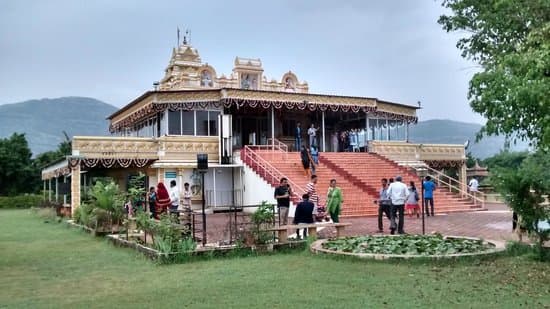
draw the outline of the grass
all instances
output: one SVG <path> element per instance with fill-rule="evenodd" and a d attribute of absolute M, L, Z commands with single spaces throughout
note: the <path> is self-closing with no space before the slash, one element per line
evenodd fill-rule
<path fill-rule="evenodd" d="M 338 308 L 401 308 L 421 307 L 516 308 L 522 306 L 530 308 L 550 307 L 550 264 L 530 260 L 524 255 L 515 256 L 507 255 L 489 259 L 471 259 L 455 261 L 408 261 L 384 262 L 315 256 L 305 252 L 252 257 L 214 259 L 176 265 L 158 265 L 129 249 L 117 248 L 106 241 L 61 224 L 47 223 L 27 210 L 1 210 L 0 215 L 0 307 L 19 307 L 39 308 L 43 307 L 140 308 L 166 307 L 171 308 Z"/>

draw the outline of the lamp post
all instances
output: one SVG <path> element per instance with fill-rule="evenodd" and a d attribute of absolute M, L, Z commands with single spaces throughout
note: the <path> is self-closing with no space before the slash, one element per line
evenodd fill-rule
<path fill-rule="evenodd" d="M 202 242 L 203 248 L 206 244 L 206 223 L 205 204 L 205 197 L 204 180 L 204 176 L 206 172 L 207 171 L 200 171 L 201 177 L 201 181 L 202 201 Z"/>
<path fill-rule="evenodd" d="M 201 180 L 202 202 L 202 242 L 203 248 L 206 244 L 206 225 L 205 202 L 205 198 L 204 179 L 204 175 L 208 170 L 208 154 L 200 153 L 198 154 L 197 155 L 197 169 L 201 175 Z"/>
<path fill-rule="evenodd" d="M 424 189 L 424 179 L 427 174 L 427 169 L 422 167 L 422 168 L 417 169 L 417 174 L 418 174 L 420 178 L 421 188 L 421 206 L 422 226 L 422 235 L 425 235 L 425 208 Z"/>

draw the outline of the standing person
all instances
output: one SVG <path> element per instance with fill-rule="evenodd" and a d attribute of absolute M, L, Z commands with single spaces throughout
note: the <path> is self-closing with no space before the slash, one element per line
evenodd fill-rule
<path fill-rule="evenodd" d="M 310 147 L 316 145 L 316 133 L 318 129 L 319 128 L 315 128 L 313 122 L 307 132 L 309 136 L 309 145 Z"/>
<path fill-rule="evenodd" d="M 311 172 L 313 175 L 316 174 L 316 168 L 319 163 L 319 153 L 316 146 L 312 146 L 309 155 L 310 153 L 310 158 Z"/>
<path fill-rule="evenodd" d="M 332 146 L 332 152 L 338 152 L 338 131 L 337 131 L 333 133 L 332 134 L 331 138 Z"/>
<path fill-rule="evenodd" d="M 300 152 L 301 161 L 304 169 L 304 175 L 307 177 L 311 176 L 310 175 L 310 170 L 309 172 L 310 166 L 310 157 L 309 153 L 306 148 L 304 144 Z"/>
<path fill-rule="evenodd" d="M 313 214 L 314 210 L 314 205 L 311 201 L 310 203 L 308 194 L 304 194 L 302 197 L 302 202 L 298 203 L 296 209 L 293 224 L 311 224 L 315 222 L 315 215 Z M 303 235 L 305 239 L 307 236 L 307 228 L 304 228 Z M 296 231 L 298 239 L 300 238 L 300 229 L 297 229 Z"/>
<path fill-rule="evenodd" d="M 405 208 L 409 214 L 410 217 L 412 217 L 415 213 L 418 219 L 419 215 L 419 210 L 420 210 L 418 202 L 419 201 L 419 197 L 414 181 L 410 181 L 410 185 L 408 189 L 409 190 L 409 194 L 407 197 L 407 201 L 405 207 Z"/>
<path fill-rule="evenodd" d="M 293 194 L 287 179 L 287 178 L 280 178 L 280 186 L 275 189 L 274 193 L 274 197 L 277 201 L 277 205 L 278 209 L 280 225 L 287 225 L 288 221 L 288 217 L 290 202 L 290 198 Z"/>
<path fill-rule="evenodd" d="M 434 207 L 433 192 L 436 188 L 435 184 L 430 176 L 426 176 L 424 182 L 423 180 L 423 184 L 424 192 L 423 191 L 424 197 L 425 213 L 429 216 L 430 216 L 430 212 L 428 206 L 429 205 L 431 205 L 431 216 L 434 216 Z"/>
<path fill-rule="evenodd" d="M 295 130 L 295 151 L 300 151 L 301 147 L 301 138 L 302 134 L 301 127 L 301 123 L 299 122 L 298 121 Z"/>
<path fill-rule="evenodd" d="M 158 216 L 166 211 L 170 204 L 170 196 L 165 186 L 162 182 L 159 182 L 157 186 L 157 208 L 156 215 L 157 213 L 157 218 L 158 220 Z"/>
<path fill-rule="evenodd" d="M 479 183 L 475 176 L 470 181 L 468 187 L 470 192 L 474 192 L 472 193 L 478 192 Z"/>
<path fill-rule="evenodd" d="M 327 200 L 326 207 L 333 222 L 338 224 L 339 220 L 339 216 L 341 212 L 341 205 L 343 202 L 343 197 L 341 189 L 338 187 L 336 187 L 336 180 L 331 178 L 330 184 L 327 195 Z"/>
<path fill-rule="evenodd" d="M 396 219 L 397 212 L 399 212 L 398 222 L 397 226 L 397 230 L 399 234 L 404 234 L 404 206 L 406 199 L 409 194 L 408 188 L 402 181 L 402 176 L 396 176 L 395 181 L 389 187 L 387 192 L 391 199 L 391 203 L 390 220 L 391 221 L 390 230 L 391 234 L 395 234 L 396 226 L 395 218 Z"/>
<path fill-rule="evenodd" d="M 314 205 L 314 215 L 315 213 L 317 218 L 318 218 L 322 215 L 321 219 L 322 218 L 323 218 L 325 214 L 324 212 L 324 208 L 320 209 L 318 204 L 319 202 L 319 197 L 317 193 L 316 188 L 317 180 L 318 180 L 316 175 L 312 175 L 311 177 L 311 181 L 306 185 L 306 193 L 307 193 L 309 197 L 309 201 L 313 203 Z"/>
<path fill-rule="evenodd" d="M 151 218 L 155 218 L 158 219 L 156 208 L 157 194 L 154 186 L 151 186 L 148 193 L 148 200 L 150 216 Z"/>
<path fill-rule="evenodd" d="M 186 208 L 190 209 L 192 205 L 191 203 L 192 193 L 190 189 L 190 184 L 186 182 L 185 184 L 184 182 L 183 200 L 182 206 L 185 208 Z"/>
<path fill-rule="evenodd" d="M 176 212 L 178 209 L 180 205 L 180 194 L 176 184 L 176 180 L 171 180 L 170 183 L 170 212 Z"/>
<path fill-rule="evenodd" d="M 388 181 L 385 177 L 381 181 L 382 186 L 380 191 L 379 200 L 374 202 L 378 204 L 378 232 L 382 233 L 383 231 L 383 214 L 385 214 L 388 219 L 391 220 L 390 211 L 391 204 L 391 200 L 387 193 L 388 185 Z"/>

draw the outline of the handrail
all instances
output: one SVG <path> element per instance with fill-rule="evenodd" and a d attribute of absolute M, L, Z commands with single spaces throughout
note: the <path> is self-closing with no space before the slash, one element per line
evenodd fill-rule
<path fill-rule="evenodd" d="M 288 179 L 288 182 L 294 190 L 294 192 L 301 192 L 298 196 L 306 192 L 306 191 L 294 182 L 288 177 L 283 174 L 276 168 L 266 160 L 253 151 L 252 147 L 245 145 L 243 149 L 244 159 L 243 157 L 243 162 L 247 162 L 249 164 L 252 162 L 255 163 L 264 173 L 264 177 L 269 181 L 268 177 L 271 178 L 271 183 L 275 184 L 279 183 L 280 179 L 284 177 Z M 247 161 L 250 160 L 251 162 Z"/>
<path fill-rule="evenodd" d="M 461 188 L 467 187 L 464 183 L 449 176 L 441 172 L 426 165 L 426 166 L 422 167 L 426 169 L 430 172 L 434 173 L 437 176 L 433 177 L 439 183 L 441 183 L 449 187 L 449 192 L 452 192 L 452 188 L 456 190 L 463 196 L 465 196 L 473 200 L 475 206 L 479 202 L 484 209 L 485 203 L 486 198 L 484 193 L 480 192 L 474 192 L 473 194 L 467 191 L 465 191 Z M 442 180 L 441 178 L 445 179 L 447 180 Z M 457 184 L 455 186 L 453 182 Z"/>
<path fill-rule="evenodd" d="M 267 138 L 268 144 L 272 145 L 273 148 L 277 147 L 280 151 L 288 152 L 288 146 L 284 143 L 275 138 Z"/>

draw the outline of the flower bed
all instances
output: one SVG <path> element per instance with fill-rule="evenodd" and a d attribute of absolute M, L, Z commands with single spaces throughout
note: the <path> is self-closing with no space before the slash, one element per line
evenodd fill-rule
<path fill-rule="evenodd" d="M 311 250 L 315 252 L 332 253 L 379 259 L 384 259 L 394 257 L 402 258 L 425 257 L 450 257 L 465 256 L 494 253 L 504 249 L 504 245 L 499 243 L 489 242 L 476 238 L 452 236 L 432 235 L 400 235 L 396 236 L 369 236 L 349 237 L 337 239 L 317 241 L 312 245 Z"/>

